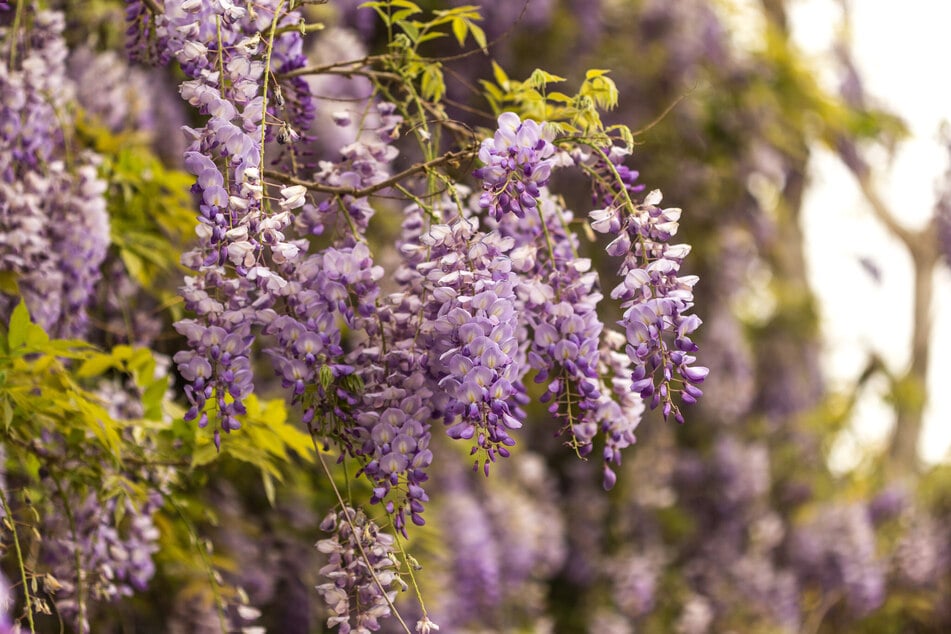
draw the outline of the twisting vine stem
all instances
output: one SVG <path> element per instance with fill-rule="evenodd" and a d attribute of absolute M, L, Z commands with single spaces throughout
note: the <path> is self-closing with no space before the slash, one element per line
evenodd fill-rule
<path fill-rule="evenodd" d="M 21 547 L 16 527 L 16 523 L 2 487 L 0 487 L 0 501 L 9 524 L 12 535 L 17 558 L 17 563 L 23 588 L 25 604 L 25 610 L 29 624 L 31 634 L 36 632 L 33 616 L 33 610 L 31 597 L 29 589 L 29 583 L 25 566 Z"/>

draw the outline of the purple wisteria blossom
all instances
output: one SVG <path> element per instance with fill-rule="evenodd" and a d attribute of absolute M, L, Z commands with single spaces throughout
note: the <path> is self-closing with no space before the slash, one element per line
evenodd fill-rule
<path fill-rule="evenodd" d="M 152 518 L 162 503 L 162 495 L 154 493 L 138 508 L 127 501 L 123 513 L 119 515 L 115 498 L 103 503 L 92 493 L 72 510 L 72 523 L 68 525 L 64 516 L 53 515 L 43 532 L 47 535 L 43 557 L 59 587 L 54 597 L 57 609 L 66 621 L 75 621 L 80 612 L 79 601 L 112 602 L 146 589 L 156 570 L 152 555 L 158 551 L 159 531 Z M 88 604 L 83 614 L 87 620 L 79 625 L 82 632 L 90 632 Z M 81 575 L 83 596 L 79 596 L 80 585 L 77 580 Z M 82 569 L 77 570 L 77 561 Z"/>
<path fill-rule="evenodd" d="M 438 580 L 441 590 L 434 593 L 435 605 L 432 615 L 439 624 L 451 631 L 467 632 L 483 628 L 503 630 L 512 623 L 543 616 L 545 608 L 541 580 L 550 576 L 563 566 L 566 554 L 564 520 L 558 512 L 558 500 L 549 483 L 553 475 L 539 455 L 526 450 L 513 460 L 498 465 L 496 477 L 485 479 L 466 472 L 464 465 L 441 463 L 436 477 L 446 485 L 446 499 L 439 507 L 440 527 L 455 546 L 444 553 L 445 563 Z"/>
<path fill-rule="evenodd" d="M 208 4 L 189 1 L 169 0 L 157 20 L 157 39 L 177 60 L 189 78 L 181 84 L 181 97 L 209 118 L 201 129 L 185 129 L 190 142 L 185 153 L 185 167 L 198 178 L 193 190 L 200 199 L 197 248 L 183 255 L 183 262 L 196 273 L 187 279 L 182 292 L 186 305 L 196 316 L 175 326 L 188 340 L 191 349 L 177 353 L 175 360 L 188 385 L 185 390 L 191 406 L 185 418 L 207 424 L 206 402 L 211 402 L 216 420 L 215 441 L 220 444 L 220 431 L 229 432 L 239 427 L 238 416 L 244 413 L 243 401 L 253 388 L 249 354 L 255 337 L 253 329 L 271 321 L 270 307 L 290 285 L 279 269 L 292 273 L 303 252 L 302 245 L 289 239 L 284 231 L 293 221 L 292 211 L 306 204 L 301 188 L 287 187 L 281 191 L 280 212 L 272 215 L 261 176 L 266 126 L 281 113 L 266 109 L 265 104 L 283 108 L 284 97 L 265 101 L 264 87 L 277 93 L 277 85 L 269 82 L 273 69 L 265 69 L 266 52 L 289 69 L 303 63 L 295 33 L 283 33 L 268 52 L 260 34 L 274 21 L 296 23 L 300 16 L 293 12 L 275 16 L 279 3 L 260 3 L 250 9 L 225 0 Z M 300 116 L 305 117 L 307 94 L 303 89 L 294 93 Z M 283 366 L 285 383 L 296 374 L 290 359 Z"/>
<path fill-rule="evenodd" d="M 97 173 L 100 157 L 89 151 L 70 158 L 62 121 L 76 88 L 66 74 L 67 49 L 62 35 L 65 25 L 62 13 L 41 10 L 36 14 L 28 36 L 0 29 L 3 39 L 16 41 L 13 50 L 20 52 L 15 68 L 4 64 L 0 70 L 0 139 L 4 148 L 0 155 L 0 270 L 12 273 L 36 323 L 53 335 L 70 338 L 82 336 L 88 328 L 87 307 L 94 293 L 110 238 L 104 193 L 106 186 Z M 0 293 L 0 315 L 8 316 L 18 299 Z"/>
<path fill-rule="evenodd" d="M 634 442 L 633 430 L 639 424 L 644 407 L 639 396 L 631 391 L 630 360 L 606 350 L 623 349 L 624 337 L 605 330 L 596 310 L 602 298 L 598 273 L 592 267 L 591 260 L 577 256 L 579 244 L 575 235 L 565 229 L 574 217 L 559 199 L 543 188 L 537 205 L 527 211 L 523 219 L 510 215 L 498 221 L 498 231 L 516 241 L 512 252 L 513 266 L 519 274 L 518 292 L 519 308 L 531 328 L 531 337 L 526 343 L 528 366 L 535 371 L 535 381 L 548 384 L 540 400 L 551 403 L 548 411 L 564 424 L 561 432 L 568 436 L 567 442 L 581 457 L 591 453 L 595 436 L 600 432 L 606 438 L 604 481 L 605 488 L 613 486 L 615 475 L 609 464 L 620 464 L 620 451 Z"/>
<path fill-rule="evenodd" d="M 885 599 L 885 567 L 876 552 L 875 533 L 866 509 L 862 504 L 837 504 L 826 506 L 819 510 L 816 516 L 795 531 L 792 538 L 791 551 L 795 568 L 804 584 L 816 584 L 824 593 L 839 592 L 843 594 L 850 609 L 858 615 L 865 615 L 879 607 Z"/>
<path fill-rule="evenodd" d="M 513 265 L 520 274 L 518 290 L 520 309 L 531 328 L 532 337 L 527 346 L 527 364 L 536 372 L 534 381 L 548 384 L 541 401 L 550 403 L 549 411 L 563 422 L 569 443 L 582 457 L 591 452 L 593 439 L 598 431 L 598 409 L 604 387 L 599 376 L 600 342 L 603 325 L 597 314 L 597 307 L 602 298 L 597 272 L 593 270 L 591 260 L 577 256 L 578 240 L 564 228 L 572 219 L 572 213 L 544 188 L 537 204 L 527 210 L 521 219 L 511 215 L 499 220 L 499 231 L 512 239 L 517 246 L 512 251 Z"/>
<path fill-rule="evenodd" d="M 328 556 L 328 562 L 319 573 L 329 581 L 316 586 L 332 614 L 327 621 L 328 628 L 338 628 L 340 634 L 380 630 L 380 621 L 392 615 L 391 605 L 396 596 L 396 588 L 405 587 L 398 573 L 398 565 L 393 547 L 395 539 L 383 531 L 360 510 L 345 507 L 339 511 L 330 513 L 321 524 L 321 528 L 333 536 L 316 542 L 317 549 Z"/>
<path fill-rule="evenodd" d="M 489 465 L 499 457 L 508 457 L 515 442 L 509 432 L 521 428 L 524 414 L 520 406 L 526 402 L 517 358 L 515 280 L 509 253 L 515 241 L 495 232 L 481 233 L 474 218 L 457 218 L 450 224 L 434 224 L 419 240 L 429 251 L 430 259 L 417 265 L 417 270 L 424 275 L 426 287 L 432 300 L 426 310 L 423 334 L 428 337 L 430 375 L 439 387 L 433 402 L 448 426 L 447 433 L 452 438 L 472 441 L 473 468 L 489 473 Z"/>
<path fill-rule="evenodd" d="M 510 212 L 519 217 L 524 217 L 526 210 L 536 207 L 540 190 L 549 180 L 553 164 L 554 147 L 545 128 L 532 120 L 522 121 L 515 113 L 507 112 L 499 116 L 497 130 L 492 138 L 483 141 L 478 155 L 484 165 L 475 171 L 474 175 L 482 181 L 483 192 L 480 198 L 480 205 L 488 210 L 490 216 L 497 219 Z"/>
<path fill-rule="evenodd" d="M 399 289 L 384 296 L 378 304 L 376 316 L 380 327 L 379 337 L 356 342 L 354 353 L 348 356 L 366 388 L 361 396 L 361 406 L 350 431 L 353 435 L 355 453 L 364 463 L 363 472 L 373 484 L 371 503 L 382 503 L 392 518 L 394 527 L 405 535 L 407 512 L 413 524 L 422 525 L 424 504 L 430 499 L 423 486 L 428 479 L 427 470 L 432 462 L 431 433 L 433 385 L 426 371 L 428 353 L 420 338 L 424 279 L 416 267 L 427 258 L 418 243 L 424 224 L 422 210 L 413 204 L 405 209 L 400 238 L 397 244 L 401 256 L 393 278 Z M 369 327 L 364 334 L 376 331 Z"/>
<path fill-rule="evenodd" d="M 658 206 L 662 199 L 661 192 L 654 190 L 632 209 L 617 207 L 614 202 L 624 197 L 617 195 L 608 206 L 590 212 L 591 226 L 595 231 L 618 235 L 607 247 L 608 254 L 625 257 L 619 272 L 624 281 L 612 290 L 611 297 L 621 300 L 624 315 L 620 323 L 628 336 L 627 352 L 633 364 L 632 386 L 653 408 L 661 405 L 665 418 L 671 415 L 680 423 L 684 418 L 673 398 L 678 392 L 683 402 L 693 403 L 703 394 L 697 386 L 708 374 L 708 368 L 695 365 L 697 347 L 690 336 L 701 324 L 699 317 L 687 313 L 693 305 L 693 287 L 699 279 L 694 275 L 679 276 L 680 268 L 690 249 L 689 245 L 667 243 L 677 231 L 681 210 L 677 208 L 664 209 Z"/>

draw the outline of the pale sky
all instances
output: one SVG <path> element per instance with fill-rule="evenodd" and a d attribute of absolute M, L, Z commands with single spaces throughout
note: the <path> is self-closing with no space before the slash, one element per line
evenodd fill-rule
<path fill-rule="evenodd" d="M 825 362 L 832 385 L 852 382 L 861 369 L 871 348 L 884 358 L 893 372 L 902 372 L 907 365 L 912 321 L 911 265 L 907 253 L 873 218 L 848 172 L 830 153 L 818 152 L 811 165 L 811 188 L 805 201 L 804 214 L 810 272 L 821 306 L 826 347 Z M 881 0 L 852 0 L 853 51 L 868 92 L 875 102 L 905 119 L 913 135 L 901 148 L 891 166 L 879 165 L 879 193 L 908 228 L 920 227 L 932 213 L 936 185 L 947 167 L 947 151 L 939 144 L 938 131 L 943 120 L 951 121 L 951 83 L 947 79 L 946 63 L 951 57 L 951 2 L 932 0 L 905 0 L 899 5 Z M 932 463 L 948 459 L 951 446 L 951 400 L 939 397 L 948 389 L 938 371 L 951 355 L 951 334 L 945 324 L 951 324 L 951 273 L 943 265 L 936 276 L 931 372 L 929 378 L 930 399 L 920 450 L 925 460 Z M 841 469 L 856 464 L 864 449 L 878 447 L 886 439 L 892 420 L 890 411 L 879 402 L 885 386 L 883 382 L 871 385 L 854 418 L 852 429 L 839 440 L 832 459 Z M 793 3 L 792 17 L 796 39 L 817 64 L 832 68 L 823 59 L 841 16 L 837 4 L 831 0 L 799 0 Z M 860 264 L 860 257 L 871 259 L 884 274 L 877 284 Z"/>

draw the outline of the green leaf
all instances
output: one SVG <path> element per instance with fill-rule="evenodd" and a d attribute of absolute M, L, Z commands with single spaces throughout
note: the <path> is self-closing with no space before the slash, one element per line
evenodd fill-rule
<path fill-rule="evenodd" d="M 219 457 L 219 453 L 212 441 L 208 440 L 196 448 L 192 455 L 191 467 L 194 468 L 208 464 L 214 461 Z"/>
<path fill-rule="evenodd" d="M 532 73 L 528 81 L 529 84 L 537 88 L 544 88 L 549 83 L 557 83 L 565 81 L 567 80 L 565 78 L 549 73 L 541 69 L 536 68 Z"/>
<path fill-rule="evenodd" d="M 571 104 L 574 102 L 574 98 L 564 93 L 556 91 L 554 91 L 547 94 L 548 100 L 557 103 Z"/>
<path fill-rule="evenodd" d="M 489 97 L 496 102 L 500 101 L 504 98 L 502 91 L 495 85 L 485 80 L 479 80 L 487 94 L 487 97 Z"/>
<path fill-rule="evenodd" d="M 22 298 L 13 311 L 11 317 L 7 335 L 9 344 L 11 350 L 23 346 L 26 342 L 31 323 L 30 316 L 25 302 Z"/>
<path fill-rule="evenodd" d="M 162 420 L 162 411 L 163 399 L 168 387 L 170 377 L 166 375 L 148 385 L 142 396 L 142 402 L 144 410 L 143 414 L 145 418 L 153 420 Z"/>
<path fill-rule="evenodd" d="M 403 30 L 413 43 L 416 43 L 419 37 L 419 28 L 412 22 L 398 22 L 397 25 Z"/>
<path fill-rule="evenodd" d="M 487 46 L 487 41 L 485 33 L 483 29 L 477 25 L 471 22 L 468 22 L 469 29 L 473 38 L 477 44 L 482 50 L 484 54 L 488 55 L 489 53 Z"/>
<path fill-rule="evenodd" d="M 142 258 L 128 249 L 120 249 L 120 257 L 127 270 L 132 278 L 141 285 L 147 287 L 151 284 L 151 279 L 145 272 L 145 267 Z"/>
<path fill-rule="evenodd" d="M 2 271 L 0 274 L 0 292 L 12 295 L 19 295 L 19 289 L 18 284 L 19 274 L 13 271 Z"/>
<path fill-rule="evenodd" d="M 274 479 L 268 472 L 262 472 L 262 480 L 266 497 L 269 503 L 272 508 L 276 506 L 276 499 Z"/>
<path fill-rule="evenodd" d="M 39 326 L 35 324 L 30 324 L 27 332 L 26 343 L 27 349 L 43 352 L 55 353 L 57 346 L 48 347 L 50 340 L 49 335 Z"/>
<path fill-rule="evenodd" d="M 492 62 L 493 74 L 496 82 L 502 90 L 509 90 L 509 79 L 507 75 L 500 65 L 493 60 Z"/>
<path fill-rule="evenodd" d="M 394 12 L 391 17 L 395 24 L 402 26 L 402 22 L 408 17 L 412 15 L 420 13 L 421 11 L 417 6 L 416 8 L 406 9 Z M 419 23 L 414 22 L 414 26 L 419 27 Z"/>
<path fill-rule="evenodd" d="M 0 402 L 0 419 L 4 427 L 4 429 L 8 431 L 13 420 L 14 412 L 13 406 L 5 395 Z"/>
<path fill-rule="evenodd" d="M 427 64 L 424 68 L 421 85 L 423 98 L 435 102 L 439 102 L 445 92 L 445 85 L 441 65 L 438 63 Z"/>
<path fill-rule="evenodd" d="M 464 45 L 468 29 L 468 23 L 463 19 L 457 18 L 452 21 L 452 30 L 460 47 Z"/>
<path fill-rule="evenodd" d="M 613 80 L 606 76 L 608 71 L 594 69 L 586 72 L 586 79 L 582 86 L 579 95 L 591 98 L 598 107 L 604 109 L 612 109 L 617 106 L 619 94 L 616 85 Z"/>
<path fill-rule="evenodd" d="M 437 31 L 433 31 L 419 37 L 416 44 L 421 44 L 425 42 L 433 40 L 442 38 L 447 36 L 447 34 Z"/>
<path fill-rule="evenodd" d="M 85 361 L 79 368 L 76 373 L 77 378 L 88 378 L 100 375 L 110 369 L 119 367 L 115 358 L 110 354 L 98 353 Z"/>

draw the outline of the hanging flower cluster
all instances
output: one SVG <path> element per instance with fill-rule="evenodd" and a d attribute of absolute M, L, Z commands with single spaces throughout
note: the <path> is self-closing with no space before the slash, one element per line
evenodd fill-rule
<path fill-rule="evenodd" d="M 153 520 L 153 514 L 162 504 L 162 496 L 156 492 L 138 509 L 127 501 L 121 515 L 118 511 L 116 498 L 102 504 L 95 494 L 91 494 L 73 509 L 70 523 L 62 516 L 52 516 L 51 525 L 44 527 L 47 538 L 43 554 L 58 587 L 54 595 L 57 609 L 64 619 L 75 621 L 85 597 L 79 597 L 80 592 L 101 602 L 112 602 L 146 589 L 156 570 L 152 555 L 158 551 L 159 531 Z M 85 613 L 82 627 L 84 632 L 90 632 L 89 614 Z"/>
<path fill-rule="evenodd" d="M 500 116 L 496 133 L 482 144 L 479 154 L 485 165 L 474 172 L 483 185 L 476 209 L 459 204 L 461 189 L 423 215 L 418 205 L 407 208 L 395 292 L 381 292 L 382 269 L 375 262 L 364 237 L 375 210 L 370 196 L 385 186 L 398 151 L 391 145 L 401 121 L 392 104 L 377 104 L 372 133 L 344 147 L 338 161 L 320 161 L 312 188 L 332 194 L 314 202 L 305 184 L 282 184 L 276 212 L 271 212 L 257 132 L 267 115 L 256 113 L 268 80 L 258 49 L 263 38 L 247 34 L 262 26 L 234 7 L 201 20 L 219 25 L 197 52 L 192 38 L 198 7 L 186 3 L 163 24 L 177 24 L 181 43 L 168 40 L 184 69 L 196 77 L 183 83 L 182 95 L 211 118 L 205 128 L 195 131 L 185 158 L 201 198 L 198 248 L 184 258 L 196 272 L 183 289 L 187 307 L 199 316 L 177 324 L 191 348 L 175 355 L 192 406 L 186 417 L 206 425 L 212 413 L 223 431 L 238 429 L 243 400 L 253 389 L 249 356 L 259 331 L 274 337 L 265 350 L 293 402 L 301 404 L 304 422 L 319 435 L 335 439 L 373 484 L 372 501 L 383 503 L 401 532 L 407 515 L 421 525 L 432 421 L 443 420 L 448 437 L 471 443 L 473 467 L 487 473 L 496 458 L 509 456 L 528 401 L 524 380 L 529 373 L 548 386 L 543 396 L 579 456 L 590 454 L 598 433 L 604 434 L 605 487 L 613 486 L 622 448 L 631 444 L 643 410 L 642 396 L 681 419 L 672 398 L 676 391 L 695 401 L 705 370 L 692 367 L 694 346 L 687 336 L 700 321 L 686 316 L 695 279 L 674 274 L 688 248 L 663 245 L 676 228 L 675 218 L 652 221 L 635 217 L 657 201 L 624 206 L 641 187 L 615 151 L 589 168 L 605 182 L 601 195 L 610 207 L 592 214 L 594 229 L 619 232 L 608 252 L 630 251 L 621 271 L 627 281 L 647 280 L 624 299 L 627 360 L 620 352 L 625 346 L 603 326 L 596 310 L 602 297 L 597 273 L 579 251 L 572 213 L 545 188 L 554 167 L 573 163 L 567 154 L 558 150 L 547 127 L 508 112 Z M 657 314 L 645 334 L 630 324 L 644 303 Z M 331 245 L 313 254 L 306 236 L 322 235 L 331 227 Z M 244 72 L 218 85 L 216 65 Z M 229 52 L 217 53 L 218 42 L 232 42 Z M 674 370 L 686 386 L 671 388 Z M 601 217 L 609 211 L 617 217 L 613 227 Z M 486 228 L 480 227 L 480 209 L 487 210 Z M 425 407 L 418 406 L 420 394 L 430 396 Z M 639 223 L 650 227 L 636 240 Z M 653 372 L 661 372 L 655 396 Z M 397 386 L 413 386 L 414 393 L 401 392 Z"/>
<path fill-rule="evenodd" d="M 169 0 L 156 20 L 157 41 L 164 52 L 175 57 L 189 78 L 181 86 L 182 97 L 209 119 L 202 128 L 186 130 L 191 140 L 185 152 L 185 167 L 198 178 L 194 190 L 199 199 L 198 247 L 183 256 L 183 262 L 195 271 L 182 291 L 187 306 L 197 317 L 177 323 L 178 331 L 187 338 L 190 349 L 177 353 L 175 360 L 188 385 L 185 390 L 191 406 L 186 417 L 207 425 L 206 403 L 211 403 L 216 416 L 215 442 L 220 445 L 220 432 L 239 428 L 238 416 L 246 412 L 242 401 L 254 390 L 249 361 L 253 325 L 261 325 L 263 312 L 289 283 L 268 264 L 285 264 L 299 256 L 301 249 L 282 233 L 292 218 L 289 213 L 270 214 L 261 173 L 268 126 L 277 120 L 288 126 L 275 109 L 284 107 L 284 98 L 268 100 L 278 90 L 264 61 L 276 56 L 286 68 L 303 62 L 299 53 L 299 34 L 287 33 L 263 43 L 261 34 L 282 21 L 295 22 L 297 14 L 274 14 L 283 3 L 264 3 L 245 7 L 226 0 L 211 3 Z M 285 190 L 280 206 L 283 211 L 299 207 L 303 197 L 294 189 Z M 305 114 L 295 120 L 306 124 Z"/>
<path fill-rule="evenodd" d="M 667 243 L 677 231 L 681 212 L 678 208 L 662 208 L 658 206 L 662 199 L 661 191 L 653 190 L 633 210 L 617 206 L 617 200 L 628 196 L 612 196 L 610 205 L 590 212 L 591 226 L 595 231 L 617 235 L 607 248 L 608 254 L 624 257 L 619 273 L 624 280 L 612 290 L 612 298 L 621 300 L 625 311 L 621 323 L 627 334 L 627 352 L 634 366 L 632 389 L 648 400 L 652 408 L 661 405 L 665 418 L 671 415 L 679 422 L 683 422 L 683 417 L 672 396 L 679 393 L 684 402 L 693 403 L 703 394 L 697 386 L 707 375 L 707 368 L 695 366 L 697 346 L 689 337 L 702 323 L 697 316 L 688 314 L 693 305 L 692 289 L 698 280 L 696 276 L 679 276 L 680 268 L 690 249 L 689 245 Z"/>
<path fill-rule="evenodd" d="M 100 159 L 89 151 L 70 158 L 62 122 L 67 105 L 74 95 L 74 85 L 66 73 L 67 48 L 63 39 L 64 17 L 59 12 L 41 11 L 36 13 L 29 35 L 0 28 L 0 40 L 13 42 L 15 65 L 0 64 L 0 270 L 12 272 L 35 321 L 51 334 L 67 338 L 81 336 L 88 327 L 87 309 L 110 241 L 109 224 L 104 197 L 105 185 L 96 173 Z M 0 317 L 7 319 L 18 299 L 0 293 Z"/>
<path fill-rule="evenodd" d="M 553 163 L 552 159 L 555 149 L 542 126 L 531 120 L 521 121 L 517 114 L 508 112 L 501 115 L 498 120 L 498 128 L 493 138 L 483 141 L 478 155 L 484 166 L 475 171 L 475 176 L 483 181 L 483 190 L 479 205 L 488 209 L 489 215 L 496 219 L 509 212 L 521 218 L 529 210 L 536 206 L 540 190 L 549 180 Z"/>
<path fill-rule="evenodd" d="M 395 103 L 368 102 L 360 133 L 335 156 L 310 164 L 296 147 L 315 110 L 307 88 L 281 75 L 303 64 L 296 25 L 300 14 L 275 0 L 248 5 L 227 1 L 167 0 L 147 44 L 178 62 L 188 78 L 181 85 L 182 97 L 207 118 L 202 128 L 187 128 L 186 168 L 197 178 L 193 190 L 199 201 L 198 244 L 182 258 L 192 272 L 181 291 L 191 317 L 175 324 L 189 346 L 174 356 L 189 404 L 186 419 L 215 424 L 214 440 L 240 427 L 245 401 L 254 389 L 252 352 L 260 348 L 312 434 L 333 441 L 372 485 L 371 503 L 381 504 L 396 530 L 405 533 L 408 522 L 423 525 L 433 426 L 439 423 L 449 438 L 468 444 L 474 468 L 488 475 L 493 462 L 509 456 L 526 417 L 527 377 L 545 385 L 543 397 L 569 445 L 586 457 L 603 436 L 604 487 L 612 487 L 622 450 L 631 444 L 647 400 L 680 418 L 673 396 L 696 400 L 704 370 L 692 366 L 695 347 L 687 336 L 700 322 L 687 314 L 694 279 L 675 275 L 687 248 L 666 246 L 677 219 L 652 220 L 654 198 L 635 206 L 628 197 L 642 188 L 617 151 L 585 159 L 588 172 L 597 176 L 596 193 L 617 220 L 608 227 L 596 211 L 591 225 L 620 234 L 608 251 L 626 258 L 620 274 L 633 282 L 647 276 L 641 286 L 619 296 L 626 310 L 622 335 L 606 328 L 597 314 L 602 297 L 600 279 L 570 226 L 577 221 L 561 200 L 546 188 L 556 167 L 573 165 L 569 144 L 560 148 L 550 127 L 509 112 L 500 115 L 496 132 L 479 149 L 481 194 L 466 204 L 467 189 L 455 184 L 440 196 L 413 177 L 392 179 L 403 118 Z M 334 581 L 318 587 L 334 614 L 331 625 L 372 629 L 389 611 L 385 589 L 369 578 L 389 573 L 388 545 L 363 544 L 379 554 L 380 569 L 355 553 L 353 523 L 366 523 L 358 510 L 327 519 L 338 539 L 320 542 L 331 561 L 324 573 Z M 378 206 L 375 195 L 408 197 L 392 277 L 377 263 L 368 234 Z M 646 304 L 655 314 L 644 334 L 634 324 Z M 282 144 L 290 174 L 270 167 Z M 375 528 L 362 527 L 358 534 L 380 536 Z"/>
<path fill-rule="evenodd" d="M 329 556 L 329 561 L 320 571 L 321 576 L 330 580 L 316 587 L 332 613 L 327 622 L 328 627 L 338 627 L 340 633 L 375 631 L 380 628 L 379 621 L 390 615 L 392 603 L 402 582 L 397 573 L 397 565 L 393 548 L 394 538 L 384 532 L 360 510 L 346 507 L 339 511 L 329 514 L 321 524 L 322 530 L 331 533 L 332 537 L 317 541 L 316 548 Z"/>

